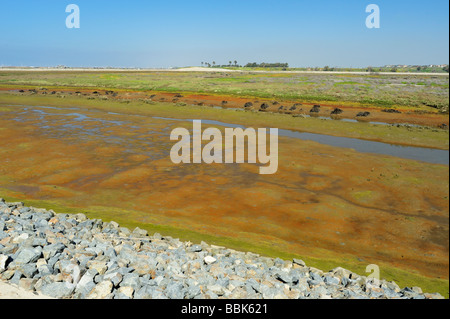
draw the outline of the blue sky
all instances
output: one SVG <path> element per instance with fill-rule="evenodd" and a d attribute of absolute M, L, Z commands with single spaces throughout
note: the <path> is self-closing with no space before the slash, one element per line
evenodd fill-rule
<path fill-rule="evenodd" d="M 0 0 L 0 65 L 43 66 L 66 65 L 70 66 L 165 67 L 199 65 L 203 61 L 215 62 L 221 65 L 236 60 L 241 64 L 252 62 L 287 62 L 293 67 L 314 66 L 362 67 L 390 64 L 439 64 L 448 63 L 449 49 L 449 3 L 445 0 L 416 1 L 412 0 L 304 0 L 189 0 L 131 0 L 125 1 L 103 0 L 27 0 Z M 367 15 L 364 8 L 371 3 L 378 4 L 381 12 L 381 29 L 366 29 L 365 22 Z M 64 8 L 71 3 L 79 5 L 81 16 L 81 29 L 67 29 L 65 23 L 67 15 Z"/>

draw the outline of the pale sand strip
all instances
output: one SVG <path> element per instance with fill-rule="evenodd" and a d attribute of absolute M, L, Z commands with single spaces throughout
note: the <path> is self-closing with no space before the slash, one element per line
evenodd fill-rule
<path fill-rule="evenodd" d="M 54 299 L 52 298 L 38 294 L 34 294 L 33 292 L 25 290 L 16 286 L 9 284 L 0 281 L 0 299 Z"/>

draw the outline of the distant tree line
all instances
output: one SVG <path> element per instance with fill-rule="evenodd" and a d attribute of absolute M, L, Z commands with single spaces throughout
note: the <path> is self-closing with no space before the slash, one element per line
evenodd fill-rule
<path fill-rule="evenodd" d="M 259 64 L 255 62 L 251 63 L 247 63 L 244 67 L 253 68 L 289 68 L 289 64 L 287 63 L 266 63 L 264 62 Z M 216 64 L 215 60 L 211 62 L 201 62 L 201 65 L 207 67 L 241 67 L 236 60 L 232 61 L 228 61 L 230 62 L 227 64 L 222 65 Z"/>
<path fill-rule="evenodd" d="M 366 68 L 342 68 L 326 66 L 322 68 L 318 67 L 296 68 L 297 69 L 303 69 L 307 71 L 365 71 L 370 73 L 383 72 L 396 72 L 400 71 L 405 72 L 417 71 L 422 72 L 449 72 L 449 65 L 427 66 L 404 66 L 390 65 L 392 66 L 377 67 L 369 66 Z M 252 63 L 248 63 L 243 67 L 250 68 L 281 68 L 286 71 L 289 67 L 289 63 L 258 63 L 254 62 Z M 242 67 L 236 60 L 232 61 L 231 60 L 226 64 L 218 65 L 215 61 L 209 62 L 201 62 L 201 65 L 207 67 L 211 68 Z"/>
<path fill-rule="evenodd" d="M 214 67 L 218 68 L 223 67 L 241 67 L 236 60 L 234 62 L 230 60 L 228 65 L 224 64 L 225 65 L 218 65 L 214 60 L 212 63 L 206 62 L 201 62 L 201 65 L 207 67 Z"/>
<path fill-rule="evenodd" d="M 286 63 L 266 63 L 264 62 L 259 64 L 255 62 L 251 63 L 249 63 L 245 65 L 245 67 L 254 68 L 288 68 L 290 64 Z"/>

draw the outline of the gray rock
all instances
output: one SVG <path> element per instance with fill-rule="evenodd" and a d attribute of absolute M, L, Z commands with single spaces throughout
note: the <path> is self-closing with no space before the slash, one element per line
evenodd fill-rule
<path fill-rule="evenodd" d="M 176 260 L 170 261 L 166 268 L 166 271 L 173 275 L 176 275 L 181 273 L 182 271 L 181 267 Z M 156 268 L 156 262 L 155 260 L 153 268 Z"/>
<path fill-rule="evenodd" d="M 86 298 L 89 299 L 104 299 L 113 298 L 110 295 L 113 289 L 113 284 L 111 281 L 107 280 L 101 282 L 94 287 L 89 293 Z"/>
<path fill-rule="evenodd" d="M 304 261 L 303 260 L 294 258 L 293 261 L 293 263 L 299 265 L 303 267 L 306 267 L 306 265 Z"/>
<path fill-rule="evenodd" d="M 313 287 L 321 285 L 324 282 L 322 281 L 312 279 L 307 281 L 310 288 L 314 288 Z"/>
<path fill-rule="evenodd" d="M 174 282 L 172 282 L 168 284 L 165 290 L 165 295 L 170 299 L 184 299 L 185 295 L 185 290 L 184 286 L 180 283 Z"/>
<path fill-rule="evenodd" d="M 35 289 L 55 298 L 136 299 L 207 299 L 214 298 L 237 299 L 267 298 L 276 299 L 319 298 L 323 299 L 370 298 L 435 299 L 443 297 L 437 294 L 424 294 L 419 287 L 401 289 L 394 283 L 366 278 L 339 267 L 326 273 L 313 267 L 307 267 L 301 259 L 294 259 L 290 262 L 237 251 L 204 243 L 193 245 L 168 236 L 163 238 L 159 233 L 147 238 L 147 232 L 139 228 L 131 231 L 113 222 L 107 223 L 97 219 L 89 219 L 84 215 L 60 214 L 50 222 L 55 212 L 25 207 L 22 203 L 5 203 L 0 200 L 0 268 L 1 278 L 29 290 Z M 79 281 L 71 266 L 76 266 L 82 275 Z M 70 279 L 77 282 L 76 286 L 69 283 Z"/>
<path fill-rule="evenodd" d="M 48 242 L 47 241 L 45 238 L 34 237 L 32 240 L 32 246 L 37 247 L 35 246 L 39 246 L 43 247 L 46 246 Z"/>
<path fill-rule="evenodd" d="M 329 276 L 329 275 L 324 277 L 324 282 L 329 285 L 339 285 L 340 281 L 339 278 L 333 276 Z"/>
<path fill-rule="evenodd" d="M 136 272 L 140 275 L 144 275 L 149 273 L 155 270 L 157 266 L 158 262 L 154 259 L 150 258 L 146 259 L 138 259 L 137 258 L 135 262 L 130 263 L 130 266 L 134 268 L 135 272 Z M 180 268 L 179 265 L 178 268 Z"/>
<path fill-rule="evenodd" d="M 289 274 L 283 271 L 276 272 L 274 278 L 284 283 L 288 283 L 288 284 L 292 282 L 292 279 Z"/>
<path fill-rule="evenodd" d="M 55 254 L 54 256 L 47 260 L 47 264 L 51 267 L 53 268 L 56 263 L 57 262 L 58 262 L 61 257 L 62 259 L 62 254 L 60 253 Z"/>
<path fill-rule="evenodd" d="M 202 247 L 199 245 L 194 245 L 190 247 L 189 246 L 188 251 L 194 252 L 198 252 L 202 251 Z"/>
<path fill-rule="evenodd" d="M 135 250 L 131 247 L 123 247 L 118 255 L 119 258 L 125 260 L 127 264 L 130 263 L 138 262 L 138 260 L 139 260 Z"/>
<path fill-rule="evenodd" d="M 233 286 L 234 287 L 243 287 L 245 286 L 245 282 L 241 280 L 236 280 L 234 279 L 229 281 L 229 285 Z"/>
<path fill-rule="evenodd" d="M 45 219 L 41 219 L 37 221 L 34 224 L 35 227 L 38 228 L 47 228 L 49 227 L 48 223 Z"/>
<path fill-rule="evenodd" d="M 310 292 L 309 291 L 309 296 L 313 298 L 314 299 L 321 299 L 326 296 L 328 296 L 328 292 L 326 288 L 322 286 L 317 286 L 313 288 L 312 288 Z"/>
<path fill-rule="evenodd" d="M 8 270 L 4 271 L 1 277 L 4 280 L 10 280 L 13 276 L 15 272 L 15 270 Z"/>
<path fill-rule="evenodd" d="M 50 284 L 46 285 L 41 288 L 41 293 L 48 296 L 55 298 L 61 299 L 62 298 L 67 298 L 71 296 L 75 289 L 75 285 L 65 282 L 55 282 Z"/>
<path fill-rule="evenodd" d="M 20 264 L 35 263 L 42 255 L 42 249 L 36 248 L 26 248 L 21 251 L 20 252 L 14 260 L 14 264 Z"/>
<path fill-rule="evenodd" d="M 161 240 L 162 238 L 161 234 L 157 233 L 153 233 L 155 234 L 152 236 L 152 239 Z"/>
<path fill-rule="evenodd" d="M 169 284 L 169 280 L 168 279 L 163 277 L 163 276 L 160 275 L 158 276 L 154 279 L 154 281 L 158 287 L 163 288 L 163 289 Z"/>
<path fill-rule="evenodd" d="M 93 280 L 85 282 L 81 287 L 79 284 L 78 284 L 75 291 L 74 298 L 75 299 L 86 299 L 87 295 L 94 289 L 96 285 Z"/>
<path fill-rule="evenodd" d="M 10 280 L 9 278 L 10 283 L 17 285 L 19 285 L 20 279 L 24 277 L 24 276 L 21 270 L 16 270 L 15 269 L 14 274 Z"/>
<path fill-rule="evenodd" d="M 349 278 L 351 277 L 351 273 L 350 271 L 345 269 L 341 267 L 337 267 L 330 271 L 333 275 L 338 277 L 342 279 L 343 278 Z"/>
<path fill-rule="evenodd" d="M 5 255 L 10 255 L 17 249 L 18 245 L 16 244 L 7 244 L 3 249 L 2 247 L 1 253 Z"/>
<path fill-rule="evenodd" d="M 132 295 L 131 297 L 123 293 L 116 291 L 115 290 L 113 299 L 124 300 L 126 300 L 133 299 Z"/>
<path fill-rule="evenodd" d="M 79 213 L 75 215 L 74 218 L 79 222 L 85 222 L 87 219 L 86 215 L 82 213 Z"/>
<path fill-rule="evenodd" d="M 225 293 L 225 288 L 220 285 L 216 284 L 212 285 L 208 285 L 206 288 L 206 293 L 212 293 L 217 296 L 223 296 Z"/>
<path fill-rule="evenodd" d="M 134 294 L 134 289 L 130 287 L 122 287 L 115 291 L 115 299 L 132 299 Z"/>
<path fill-rule="evenodd" d="M 350 283 L 350 279 L 349 279 L 346 277 L 342 277 L 341 279 L 341 283 L 343 287 L 347 287 Z"/>
<path fill-rule="evenodd" d="M 134 299 L 153 299 L 153 296 L 156 292 L 156 287 L 152 286 L 144 286 L 134 293 Z M 124 286 L 123 288 L 125 288 Z M 120 289 L 122 289 L 121 287 Z"/>
<path fill-rule="evenodd" d="M 318 273 L 314 272 L 310 272 L 310 276 L 312 280 L 317 281 L 320 283 L 323 282 L 323 279 Z"/>
<path fill-rule="evenodd" d="M 162 289 L 155 286 L 145 286 L 135 292 L 134 297 L 134 299 L 168 299 L 168 298 L 164 293 Z"/>
<path fill-rule="evenodd" d="M 104 255 L 110 257 L 108 258 L 113 258 L 117 257 L 117 255 L 114 249 L 112 248 L 108 248 L 104 251 Z"/>
<path fill-rule="evenodd" d="M 131 231 L 127 228 L 123 227 L 119 227 L 119 235 L 125 237 L 127 237 L 131 235 Z"/>
<path fill-rule="evenodd" d="M 106 262 L 97 259 L 93 259 L 95 260 L 92 260 L 87 263 L 87 267 L 90 269 L 94 269 L 101 275 L 105 274 L 108 269 Z"/>
<path fill-rule="evenodd" d="M 211 256 L 206 256 L 204 259 L 205 264 L 209 265 L 215 263 L 217 259 Z"/>
<path fill-rule="evenodd" d="M 83 275 L 80 279 L 77 285 L 77 289 L 79 289 L 81 288 L 90 282 L 93 282 L 95 277 L 99 274 L 98 273 L 95 269 L 88 269 Z"/>
<path fill-rule="evenodd" d="M 38 268 L 37 270 L 36 264 L 23 264 L 25 265 L 21 265 L 18 270 L 22 272 L 23 275 L 27 278 L 33 278 L 38 272 Z"/>
<path fill-rule="evenodd" d="M 276 288 L 265 286 L 267 285 L 261 285 L 261 293 L 263 298 L 266 299 L 274 299 L 277 294 L 278 294 L 278 290 Z"/>
<path fill-rule="evenodd" d="M 115 287 L 120 286 L 118 285 L 122 282 L 123 276 L 118 272 L 114 273 L 105 274 L 103 277 L 103 280 L 108 280 L 112 282 L 114 286 Z"/>
<path fill-rule="evenodd" d="M 193 285 L 191 287 L 190 285 L 187 289 L 185 297 L 187 299 L 194 299 L 196 297 L 201 295 L 201 290 L 199 286 Z"/>
<path fill-rule="evenodd" d="M 51 267 L 47 264 L 43 265 L 40 265 L 37 269 L 40 276 L 41 277 L 50 275 L 54 274 L 54 271 L 52 267 Z"/>
<path fill-rule="evenodd" d="M 136 292 L 140 287 L 140 282 L 139 275 L 135 273 L 128 273 L 124 275 L 121 284 L 120 282 L 120 287 L 132 287 Z"/>
<path fill-rule="evenodd" d="M 251 278 L 252 279 L 248 279 L 246 282 L 247 291 L 251 292 L 255 292 L 257 293 L 261 292 L 261 287 L 260 283 L 258 283 L 255 279 Z"/>
<path fill-rule="evenodd" d="M 133 231 L 131 235 L 132 237 L 143 238 L 147 236 L 148 236 L 148 232 L 145 230 L 141 229 L 138 227 L 136 227 Z"/>
<path fill-rule="evenodd" d="M 42 252 L 45 259 L 47 260 L 53 257 L 58 253 L 62 253 L 66 246 L 64 244 L 60 243 L 54 243 L 56 244 L 51 244 L 44 247 Z"/>
<path fill-rule="evenodd" d="M 123 275 L 125 275 L 134 271 L 134 268 L 132 267 L 121 267 L 116 271 Z"/>
<path fill-rule="evenodd" d="M 386 287 L 392 290 L 397 293 L 401 291 L 401 289 L 395 282 L 391 281 L 386 283 Z"/>

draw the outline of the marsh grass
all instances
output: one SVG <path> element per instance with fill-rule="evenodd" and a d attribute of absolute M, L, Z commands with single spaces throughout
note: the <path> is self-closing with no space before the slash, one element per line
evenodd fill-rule
<path fill-rule="evenodd" d="M 313 102 L 328 101 L 354 103 L 360 105 L 380 107 L 391 106 L 407 106 L 422 109 L 430 109 L 426 106 L 431 102 L 439 109 L 448 108 L 449 102 L 448 77 L 435 77 L 428 75 L 410 75 L 406 76 L 392 75 L 307 74 L 297 74 L 275 73 L 270 74 L 256 73 L 229 74 L 225 73 L 163 72 L 117 72 L 105 73 L 68 71 L 68 72 L 1 72 L 0 85 L 15 85 L 119 89 L 131 89 L 139 91 L 183 92 L 249 96 L 263 98 L 275 98 L 282 100 L 315 101 Z"/>

